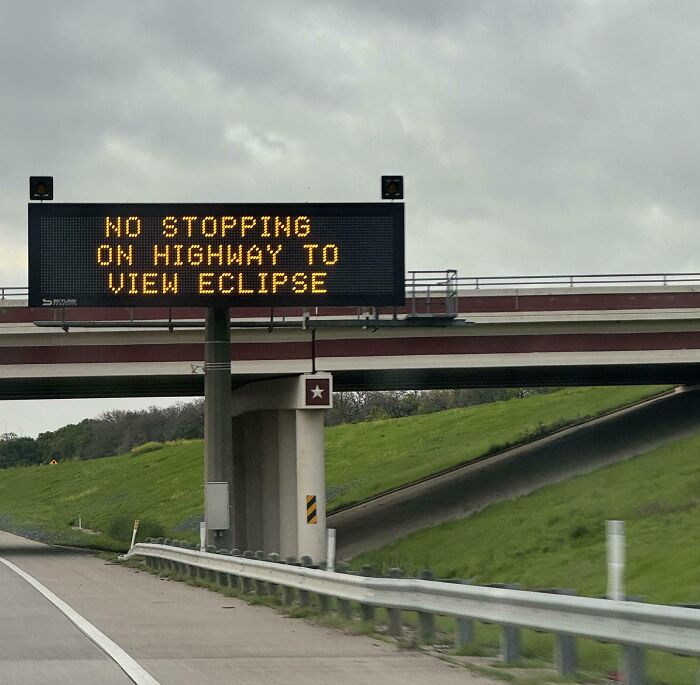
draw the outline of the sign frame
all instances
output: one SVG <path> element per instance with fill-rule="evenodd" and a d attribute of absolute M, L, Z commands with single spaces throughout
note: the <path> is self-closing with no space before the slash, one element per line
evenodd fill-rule
<path fill-rule="evenodd" d="M 29 306 L 58 308 L 89 307 L 241 307 L 388 306 L 402 306 L 405 302 L 405 260 L 404 203 L 386 202 L 370 203 L 28 203 Z M 170 213 L 183 217 L 189 214 L 201 217 L 211 214 L 219 218 L 228 213 L 238 216 L 248 213 L 256 217 L 268 212 L 273 215 L 305 215 L 317 218 L 331 217 L 344 219 L 391 218 L 394 229 L 390 237 L 394 268 L 390 276 L 391 288 L 379 291 L 332 292 L 300 295 L 287 292 L 272 294 L 216 294 L 212 295 L 191 293 L 112 295 L 105 290 L 91 294 L 42 291 L 42 271 L 41 220 L 45 218 L 99 218 L 109 216 L 124 216 L 161 217 Z"/>

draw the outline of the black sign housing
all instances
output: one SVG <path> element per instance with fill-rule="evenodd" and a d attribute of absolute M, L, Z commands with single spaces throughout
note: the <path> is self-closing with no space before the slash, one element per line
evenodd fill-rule
<path fill-rule="evenodd" d="M 253 306 L 400 305 L 404 303 L 404 207 L 403 203 L 201 204 L 59 204 L 29 204 L 29 305 L 52 307 L 99 306 L 141 307 L 156 306 Z"/>

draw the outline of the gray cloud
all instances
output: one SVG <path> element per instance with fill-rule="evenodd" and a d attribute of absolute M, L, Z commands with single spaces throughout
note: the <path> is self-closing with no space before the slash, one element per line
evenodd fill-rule
<path fill-rule="evenodd" d="M 538 0 L 440 0 L 396 0 L 225 2 L 64 0 L 0 1 L 0 285 L 26 284 L 26 178 L 33 173 L 54 173 L 58 201 L 362 201 L 378 199 L 378 176 L 390 172 L 407 176 L 407 268 L 458 268 L 463 275 L 644 271 L 697 271 L 700 170 L 696 121 L 700 95 L 700 6 L 690 0 Z M 39 431 L 116 406 L 115 400 L 52 403 L 50 426 L 41 402 L 0 406 L 0 427 Z M 151 400 L 135 400 L 119 406 L 146 405 Z"/>
<path fill-rule="evenodd" d="M 458 267 L 462 273 L 522 273 L 576 271 L 693 270 L 699 208 L 695 123 L 699 74 L 698 6 L 694 3 L 561 1 L 525 2 L 427 2 L 188 3 L 183 1 L 22 3 L 0 0 L 0 151 L 0 282 L 25 283 L 26 179 L 30 173 L 54 173 L 58 199 L 66 201 L 269 200 L 346 201 L 376 199 L 379 174 L 400 171 L 406 175 L 408 268 Z"/>

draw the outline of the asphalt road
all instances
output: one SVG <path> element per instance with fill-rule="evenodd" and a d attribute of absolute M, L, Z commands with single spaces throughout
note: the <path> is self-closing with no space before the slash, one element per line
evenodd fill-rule
<path fill-rule="evenodd" d="M 309 683 L 406 685 L 432 683 L 451 685 L 497 685 L 497 681 L 471 673 L 430 656 L 362 636 L 345 635 L 337 630 L 319 627 L 300 619 L 288 618 L 271 609 L 255 606 L 211 592 L 104 561 L 87 554 L 59 550 L 0 531 L 0 555 L 34 577 L 121 647 L 162 685 L 272 685 L 305 685 Z M 0 564 L 0 684 L 5 685 L 123 685 L 131 682 L 118 667 L 27 582 Z"/>
<path fill-rule="evenodd" d="M 132 682 L 116 664 L 47 600 L 22 578 L 4 566 L 0 564 L 0 681 L 5 685 L 44 685 L 49 682 L 61 684 L 80 683 L 102 683 L 106 685 L 128 685 Z"/>
<path fill-rule="evenodd" d="M 507 451 L 494 457 L 347 510 L 329 517 L 328 525 L 337 529 L 338 558 L 350 558 L 362 552 L 379 547 L 414 531 L 446 521 L 462 518 L 495 502 L 516 498 L 540 488 L 632 457 L 700 431 L 700 389 L 693 389 L 646 403 Z"/>

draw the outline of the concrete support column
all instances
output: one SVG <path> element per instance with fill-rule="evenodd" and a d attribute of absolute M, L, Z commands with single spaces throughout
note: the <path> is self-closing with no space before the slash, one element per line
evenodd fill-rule
<path fill-rule="evenodd" d="M 205 482 L 229 482 L 229 497 L 231 497 L 233 478 L 231 408 L 231 383 L 230 330 L 229 309 L 224 307 L 207 309 L 205 333 L 205 454 L 204 477 Z M 230 527 L 226 530 L 207 530 L 207 543 L 221 547 L 233 547 L 234 530 L 229 511 Z"/>
<path fill-rule="evenodd" d="M 298 532 L 298 501 L 300 496 L 297 483 L 296 410 L 278 410 L 278 436 L 279 482 L 280 548 L 279 553 L 284 558 L 290 556 L 299 557 Z"/>
<path fill-rule="evenodd" d="M 245 460 L 246 518 L 246 549 L 253 551 L 264 548 L 263 533 L 263 519 L 266 503 L 269 499 L 263 491 L 263 480 L 262 476 L 263 460 L 261 452 L 262 444 L 262 433 L 264 429 L 259 412 L 255 412 L 245 416 L 244 441 L 242 446 Z"/>
<path fill-rule="evenodd" d="M 296 452 L 298 532 L 298 556 L 309 555 L 316 563 L 326 560 L 326 516 L 324 422 L 322 411 L 296 410 Z"/>
<path fill-rule="evenodd" d="M 243 551 L 249 547 L 247 536 L 247 512 L 246 463 L 244 447 L 245 441 L 245 417 L 237 416 L 232 419 L 232 441 L 236 448 L 233 452 L 233 471 L 235 478 L 230 482 L 229 497 L 229 504 L 232 517 L 232 523 L 235 533 L 231 547 Z"/>
<path fill-rule="evenodd" d="M 332 400 L 332 379 L 329 374 L 311 374 L 298 377 L 252 383 L 234 392 L 232 403 L 232 423 L 236 444 L 233 466 L 236 475 L 231 492 L 236 530 L 236 546 L 240 549 L 262 550 L 295 557 L 310 556 L 317 564 L 326 560 L 326 533 L 325 458 L 323 409 L 330 408 Z"/>
<path fill-rule="evenodd" d="M 280 552 L 280 478 L 279 453 L 279 411 L 267 411 L 259 413 L 260 447 L 259 459 L 261 468 L 260 479 L 261 485 L 263 514 L 262 519 L 262 549 L 268 552 Z"/>

